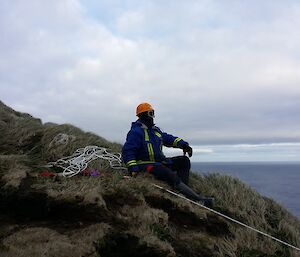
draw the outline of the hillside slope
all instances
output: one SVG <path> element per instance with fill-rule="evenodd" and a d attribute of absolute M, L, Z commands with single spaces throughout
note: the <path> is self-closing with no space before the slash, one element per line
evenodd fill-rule
<path fill-rule="evenodd" d="M 45 170 L 44 164 L 72 154 L 76 149 L 89 145 L 96 145 L 107 148 L 112 152 L 120 152 L 121 145 L 110 142 L 92 133 L 86 133 L 72 125 L 42 124 L 41 120 L 35 118 L 28 114 L 17 112 L 0 102 L 0 256 L 48 256 L 63 257 L 96 256 L 109 257 L 128 256 L 133 257 L 180 256 L 184 257 L 205 256 L 251 257 L 274 256 L 280 257 L 299 256 L 297 252 L 223 219 L 182 199 L 173 196 L 159 190 L 151 184 L 156 183 L 168 188 L 164 183 L 156 181 L 149 175 L 143 175 L 136 178 L 124 179 L 122 172 L 107 168 L 103 162 L 95 161 L 90 164 L 90 168 L 100 169 L 100 176 L 92 177 L 78 176 L 70 178 L 58 177 L 40 177 L 40 172 Z M 275 236 L 296 246 L 300 246 L 300 221 L 272 200 L 261 196 L 245 184 L 234 178 L 217 174 L 206 176 L 192 174 L 190 184 L 193 189 L 216 198 L 216 209 L 230 216 Z M 66 140 L 60 142 L 53 140 L 61 133 L 68 136 Z M 53 169 L 49 171 L 55 172 L 60 170 Z"/>

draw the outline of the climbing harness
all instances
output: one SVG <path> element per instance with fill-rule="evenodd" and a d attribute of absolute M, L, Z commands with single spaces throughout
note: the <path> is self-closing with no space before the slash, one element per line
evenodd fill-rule
<path fill-rule="evenodd" d="M 87 147 L 77 149 L 71 156 L 65 157 L 53 162 L 48 163 L 45 167 L 50 167 L 54 166 L 59 167 L 63 169 L 62 175 L 66 177 L 72 177 L 76 175 L 86 169 L 89 163 L 97 159 L 102 159 L 108 161 L 111 168 L 115 169 L 124 170 L 128 170 L 122 166 L 121 154 L 115 154 L 109 153 L 107 149 L 102 147 L 96 146 L 85 146 Z"/>
<path fill-rule="evenodd" d="M 183 199 L 192 203 L 203 208 L 220 216 L 231 221 L 247 228 L 256 232 L 280 243 L 290 247 L 296 250 L 300 251 L 300 248 L 299 248 L 281 240 L 274 237 L 250 226 L 243 223 L 230 217 L 225 215 L 210 208 L 203 205 L 198 202 L 196 202 L 187 198 L 168 189 L 167 189 L 155 184 L 153 184 L 153 186 L 169 193 Z"/>

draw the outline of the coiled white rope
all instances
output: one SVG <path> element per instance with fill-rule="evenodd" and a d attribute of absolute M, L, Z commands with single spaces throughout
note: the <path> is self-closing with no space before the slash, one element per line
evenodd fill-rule
<path fill-rule="evenodd" d="M 272 236 L 268 234 L 243 223 L 230 217 L 223 214 L 214 210 L 199 203 L 189 199 L 168 189 L 167 189 L 155 184 L 153 184 L 153 186 L 158 188 L 171 194 L 181 198 L 192 203 L 212 212 L 222 217 L 240 225 L 252 230 L 269 238 L 294 249 L 298 251 L 300 251 L 300 248 L 299 248 L 281 240 Z"/>
<path fill-rule="evenodd" d="M 86 169 L 89 163 L 97 159 L 101 159 L 105 160 L 109 162 L 110 167 L 114 169 L 127 170 L 126 168 L 122 166 L 121 154 L 115 154 L 109 153 L 107 149 L 102 147 L 96 146 L 85 146 L 87 147 L 77 149 L 71 156 L 65 157 L 53 162 L 48 163 L 47 167 L 55 166 L 63 169 L 62 175 L 66 177 L 72 177 L 76 175 Z"/>

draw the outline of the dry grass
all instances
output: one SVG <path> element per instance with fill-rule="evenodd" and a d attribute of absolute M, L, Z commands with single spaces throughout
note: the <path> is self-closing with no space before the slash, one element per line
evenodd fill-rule
<path fill-rule="evenodd" d="M 210 174 L 205 176 L 196 174 L 193 174 L 191 181 L 192 186 L 198 191 L 201 191 L 207 195 L 213 195 L 216 199 L 216 209 L 238 220 L 290 243 L 294 245 L 300 245 L 300 224 L 298 219 L 293 216 L 274 201 L 260 195 L 254 190 L 237 179 L 231 177 L 218 174 Z M 254 256 L 252 251 L 262 252 L 271 256 L 297 256 L 295 251 L 290 250 L 275 242 L 260 236 L 256 233 L 236 225 L 231 224 L 231 229 L 236 236 L 234 249 L 230 256 L 235 256 L 236 252 L 243 256 Z M 234 247 L 226 247 L 223 242 L 224 249 L 231 249 Z"/>
<path fill-rule="evenodd" d="M 122 256 L 141 257 L 161 257 L 165 256 L 192 257 L 200 256 L 255 257 L 283 257 L 296 257 L 297 253 L 277 243 L 214 215 L 182 199 L 177 198 L 154 187 L 153 182 L 169 188 L 165 183 L 156 181 L 153 177 L 146 175 L 131 179 L 124 179 L 121 173 L 108 169 L 104 170 L 102 164 L 98 162 L 91 163 L 90 167 L 99 168 L 101 175 L 97 177 L 49 178 L 38 177 L 37 173 L 45 163 L 70 155 L 77 149 L 90 144 L 108 148 L 113 152 L 120 152 L 121 144 L 112 143 L 94 134 L 85 132 L 71 125 L 44 124 L 27 114 L 16 112 L 0 102 L 0 214 L 0 256 L 92 256 L 117 257 Z M 190 185 L 196 191 L 216 198 L 216 209 L 230 216 L 273 235 L 296 246 L 300 246 L 300 222 L 273 200 L 260 196 L 257 192 L 237 179 L 219 174 L 212 174 L 207 176 L 192 174 Z M 68 135 L 70 139 L 58 144 L 52 141 L 60 134 Z M 6 220 L 4 213 L 10 217 Z"/>
<path fill-rule="evenodd" d="M 98 256 L 95 246 L 95 243 L 100 240 L 107 233 L 109 226 L 105 224 L 95 224 L 83 229 L 74 229 L 67 233 L 60 233 L 52 229 L 41 227 L 35 227 L 22 229 L 19 231 L 8 237 L 3 240 L 3 244 L 4 250 L 0 251 L 0 256 L 11 257 L 45 256 L 50 257 L 65 257 L 70 256 L 74 257 L 91 256 L 95 257 Z"/>
<path fill-rule="evenodd" d="M 61 125 L 47 126 L 44 130 L 43 136 L 41 139 L 40 146 L 41 156 L 39 156 L 41 159 L 49 161 L 55 161 L 62 157 L 71 155 L 76 149 L 84 147 L 88 145 L 95 145 L 107 148 L 111 151 L 114 152 L 114 151 L 119 152 L 121 148 L 121 145 L 109 142 L 103 138 L 89 132 L 84 132 L 78 128 L 68 124 L 63 124 L 65 125 Z M 67 144 L 59 144 L 61 145 L 51 144 L 51 143 L 56 136 L 61 133 L 74 137 L 74 140 L 70 140 Z"/>
<path fill-rule="evenodd" d="M 3 187 L 3 189 L 8 190 L 12 189 L 13 190 L 18 189 L 21 184 L 22 180 L 27 177 L 27 173 L 30 170 L 26 164 L 28 160 L 26 155 L 0 155 L 0 173 L 1 183 Z"/>

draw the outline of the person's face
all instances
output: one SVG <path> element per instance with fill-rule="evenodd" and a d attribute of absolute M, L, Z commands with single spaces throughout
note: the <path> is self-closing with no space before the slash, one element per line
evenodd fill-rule
<path fill-rule="evenodd" d="M 148 116 L 149 117 L 153 119 L 154 117 L 155 119 L 155 115 L 154 110 L 151 110 L 147 112 Z"/>

